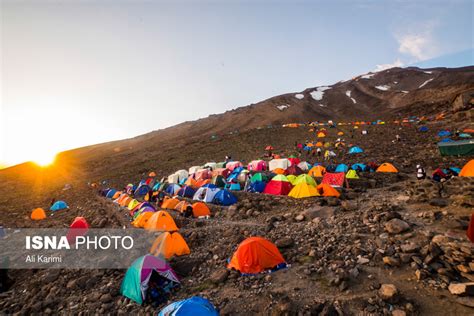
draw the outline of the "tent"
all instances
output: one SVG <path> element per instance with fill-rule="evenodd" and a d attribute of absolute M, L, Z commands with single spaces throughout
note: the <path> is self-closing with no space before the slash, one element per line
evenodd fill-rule
<path fill-rule="evenodd" d="M 336 168 L 335 171 L 336 173 L 341 172 L 347 173 L 346 172 L 348 171 L 349 167 L 347 165 L 343 164 L 339 164 Z"/>
<path fill-rule="evenodd" d="M 176 195 L 176 193 L 182 188 L 179 185 L 175 184 L 170 184 L 166 187 L 165 192 L 171 195 Z"/>
<path fill-rule="evenodd" d="M 272 242 L 260 237 L 250 237 L 241 242 L 232 257 L 227 267 L 230 269 L 235 269 L 244 274 L 253 274 L 262 272 L 266 270 L 278 269 L 281 268 L 286 267 L 286 263 L 278 249 Z"/>
<path fill-rule="evenodd" d="M 474 177 L 474 159 L 471 159 L 469 162 L 464 165 L 459 174 L 460 177 Z"/>
<path fill-rule="evenodd" d="M 208 184 L 211 184 L 211 179 L 206 179 L 202 180 L 196 182 L 196 187 L 198 188 Z"/>
<path fill-rule="evenodd" d="M 331 185 L 329 186 L 338 187 L 342 187 L 344 183 L 345 176 L 345 172 L 332 173 L 328 172 L 326 173 L 325 173 L 322 180 L 321 179 L 321 183 Z"/>
<path fill-rule="evenodd" d="M 140 202 L 138 200 L 134 199 L 132 199 L 129 203 L 127 207 L 131 212 L 136 206 L 140 204 Z"/>
<path fill-rule="evenodd" d="M 325 183 L 322 183 L 318 185 L 317 188 L 318 191 L 321 196 L 330 197 L 339 197 L 340 195 L 340 193 L 335 189 L 331 186 Z"/>
<path fill-rule="evenodd" d="M 306 172 L 312 168 L 311 164 L 305 161 L 301 162 L 297 165 L 302 171 Z"/>
<path fill-rule="evenodd" d="M 326 168 L 320 165 L 317 165 L 312 168 L 311 169 L 307 174 L 313 177 L 323 177 L 324 173 L 326 172 Z"/>
<path fill-rule="evenodd" d="M 229 190 L 230 191 L 240 191 L 241 189 L 241 187 L 239 183 L 228 183 L 227 185 L 226 183 L 225 189 Z"/>
<path fill-rule="evenodd" d="M 183 197 L 192 198 L 194 195 L 196 191 L 190 186 L 183 186 L 177 193 L 177 195 Z"/>
<path fill-rule="evenodd" d="M 295 175 L 291 174 L 286 176 L 288 180 L 289 180 L 292 185 L 294 185 L 294 181 L 295 181 L 297 177 Z"/>
<path fill-rule="evenodd" d="M 237 168 L 242 167 L 243 167 L 243 164 L 239 161 L 231 161 L 226 164 L 226 168 L 230 170 L 231 171 L 232 171 Z"/>
<path fill-rule="evenodd" d="M 301 161 L 300 159 L 293 155 L 289 157 L 288 160 L 290 162 L 290 166 L 294 165 L 298 165 Z"/>
<path fill-rule="evenodd" d="M 265 147 L 265 151 L 270 151 L 274 150 L 274 147 L 270 145 L 269 145 Z"/>
<path fill-rule="evenodd" d="M 419 129 L 420 132 L 427 132 L 429 130 L 427 126 L 421 126 Z"/>
<path fill-rule="evenodd" d="M 161 257 L 167 259 L 167 260 L 174 256 L 180 256 L 190 254 L 190 250 L 186 242 L 180 233 L 176 232 L 164 232 L 159 235 L 154 241 L 150 250 L 150 254 L 156 257 Z"/>
<path fill-rule="evenodd" d="M 218 316 L 219 314 L 215 308 L 210 301 L 201 297 L 197 296 L 192 297 L 187 299 L 172 303 L 163 308 L 158 314 L 158 316 Z"/>
<path fill-rule="evenodd" d="M 146 224 L 144 228 L 148 230 L 169 231 L 177 231 L 178 229 L 173 219 L 170 215 L 170 214 L 165 211 L 158 211 L 153 214 L 149 219 Z"/>
<path fill-rule="evenodd" d="M 202 180 L 208 179 L 212 178 L 212 174 L 210 170 L 206 168 L 204 169 L 199 169 L 199 170 L 195 172 L 194 177 L 197 181 Z"/>
<path fill-rule="evenodd" d="M 358 171 L 365 171 L 366 167 L 366 165 L 361 163 L 356 163 L 351 166 L 351 169 Z"/>
<path fill-rule="evenodd" d="M 177 206 L 176 205 L 181 201 L 176 198 L 168 198 L 164 200 L 161 206 L 161 208 L 168 209 L 173 209 Z"/>
<path fill-rule="evenodd" d="M 219 191 L 215 194 L 213 201 L 216 204 L 227 206 L 237 203 L 237 198 L 231 193 L 227 190 L 224 189 Z"/>
<path fill-rule="evenodd" d="M 192 205 L 193 212 L 193 216 L 195 217 L 208 216 L 212 215 L 209 208 L 205 203 L 201 202 L 197 202 Z"/>
<path fill-rule="evenodd" d="M 359 177 L 356 171 L 352 169 L 347 172 L 345 177 L 348 179 L 359 179 Z"/>
<path fill-rule="evenodd" d="M 115 189 L 111 189 L 107 192 L 106 197 L 107 198 L 113 198 L 113 197 L 117 191 Z"/>
<path fill-rule="evenodd" d="M 323 132 L 318 132 L 317 135 L 318 138 L 322 138 L 326 137 L 326 134 Z"/>
<path fill-rule="evenodd" d="M 135 190 L 134 195 L 137 196 L 143 196 L 147 194 L 150 189 L 150 187 L 148 185 L 144 184 L 142 184 Z"/>
<path fill-rule="evenodd" d="M 268 179 L 266 175 L 262 173 L 256 173 L 250 178 L 250 182 L 255 182 L 257 181 L 266 182 Z"/>
<path fill-rule="evenodd" d="M 175 273 L 165 260 L 149 255 L 145 255 L 135 260 L 127 271 L 123 280 L 120 291 L 122 295 L 140 304 L 146 299 L 146 291 L 153 272 L 156 272 L 161 277 L 171 282 L 171 286 L 175 286 L 180 284 L 180 281 Z"/>
<path fill-rule="evenodd" d="M 266 184 L 265 182 L 261 181 L 253 181 L 255 182 L 251 182 L 247 188 L 247 191 L 253 193 L 261 193 L 264 191 Z"/>
<path fill-rule="evenodd" d="M 215 195 L 222 189 L 216 188 L 200 187 L 196 192 L 193 197 L 193 201 L 194 200 L 200 201 L 208 203 L 213 202 Z"/>
<path fill-rule="evenodd" d="M 473 137 L 469 134 L 465 133 L 463 133 L 459 134 L 459 137 L 462 138 L 469 138 Z"/>
<path fill-rule="evenodd" d="M 286 172 L 286 170 L 281 168 L 277 168 L 273 170 L 273 173 L 279 175 L 284 175 Z"/>
<path fill-rule="evenodd" d="M 153 207 L 148 205 L 144 205 L 144 206 L 137 208 L 133 214 L 133 219 L 136 219 L 140 214 L 147 213 L 154 213 L 156 211 Z"/>
<path fill-rule="evenodd" d="M 344 132 L 341 131 L 336 134 L 339 136 L 345 135 L 344 134 Z"/>
<path fill-rule="evenodd" d="M 467 139 L 469 140 L 465 140 L 446 142 L 439 142 L 438 145 L 439 150 L 442 156 L 450 155 L 461 156 L 474 156 L 474 140 L 471 140 Z"/>
<path fill-rule="evenodd" d="M 248 170 L 253 171 L 262 171 L 266 170 L 266 162 L 262 160 L 252 160 L 248 165 Z"/>
<path fill-rule="evenodd" d="M 226 168 L 216 168 L 212 173 L 212 177 L 221 176 L 225 178 L 230 174 L 230 170 Z"/>
<path fill-rule="evenodd" d="M 394 173 L 396 173 L 399 171 L 390 163 L 383 163 L 383 164 L 379 166 L 376 170 L 376 172 Z"/>
<path fill-rule="evenodd" d="M 146 225 L 148 221 L 152 216 L 155 213 L 149 212 L 143 212 L 145 213 L 140 213 L 134 220 L 131 224 L 135 227 L 140 228 L 144 228 Z"/>
<path fill-rule="evenodd" d="M 122 199 L 119 203 L 119 205 L 123 207 L 127 207 L 132 200 L 134 199 L 129 196 L 125 197 L 127 198 Z"/>
<path fill-rule="evenodd" d="M 300 175 L 304 173 L 297 165 L 298 164 L 292 164 L 291 166 L 286 169 L 286 174 L 295 175 Z"/>
<path fill-rule="evenodd" d="M 440 143 L 442 143 L 455 142 L 450 138 L 445 138 L 441 140 Z"/>
<path fill-rule="evenodd" d="M 67 202 L 61 201 L 57 201 L 50 207 L 50 211 L 57 211 L 65 209 L 67 209 L 70 207 L 65 203 Z"/>
<path fill-rule="evenodd" d="M 296 178 L 292 183 L 293 185 L 297 185 L 301 183 L 305 183 L 314 186 L 318 185 L 317 184 L 313 177 L 310 176 L 306 174 L 302 174 L 297 177 Z"/>
<path fill-rule="evenodd" d="M 273 159 L 269 162 L 268 167 L 268 168 L 271 172 L 272 171 L 278 168 L 286 170 L 290 165 L 290 161 L 287 159 Z"/>
<path fill-rule="evenodd" d="M 308 184 L 305 182 L 300 182 L 299 184 L 295 185 L 289 193 L 288 196 L 295 198 L 304 198 L 308 197 L 317 196 L 319 195 L 318 191 L 315 186 Z"/>
<path fill-rule="evenodd" d="M 181 212 L 181 213 L 186 211 L 187 207 L 190 206 L 191 206 L 191 204 L 183 200 L 184 201 L 180 201 L 174 208 L 174 210 Z"/>
<path fill-rule="evenodd" d="M 215 169 L 216 169 L 217 163 L 215 162 L 209 162 L 205 164 L 204 167 L 211 170 L 211 171 Z"/>
<path fill-rule="evenodd" d="M 198 170 L 203 169 L 203 166 L 193 166 L 189 168 L 188 172 L 189 176 L 188 177 L 193 174 L 197 172 Z"/>
<path fill-rule="evenodd" d="M 46 214 L 43 208 L 37 208 L 33 210 L 31 214 L 31 219 L 34 220 L 42 220 L 47 218 Z"/>
<path fill-rule="evenodd" d="M 89 226 L 85 218 L 83 217 L 76 217 L 73 222 L 72 222 L 66 235 L 67 241 L 68 239 L 69 244 L 75 244 L 76 238 L 79 236 L 84 236 L 87 232 L 89 228 Z"/>
<path fill-rule="evenodd" d="M 263 193 L 267 194 L 278 195 L 288 195 L 292 188 L 292 186 L 288 179 L 283 175 L 276 175 L 276 176 L 272 178 L 272 180 L 267 183 Z"/>
<path fill-rule="evenodd" d="M 225 183 L 225 178 L 221 175 L 217 175 L 212 178 L 211 183 L 220 188 L 221 188 L 225 187 L 226 181 Z"/>
<path fill-rule="evenodd" d="M 440 131 L 439 131 L 437 135 L 440 137 L 450 136 L 452 134 L 447 130 L 442 130 Z"/>
<path fill-rule="evenodd" d="M 151 177 L 156 177 L 156 173 L 153 171 L 151 172 L 150 172 L 148 176 Z"/>
<path fill-rule="evenodd" d="M 357 146 L 354 146 L 350 148 L 348 153 L 351 154 L 363 153 L 364 152 L 361 148 Z"/>
<path fill-rule="evenodd" d="M 197 186 L 197 181 L 192 177 L 188 177 L 184 183 L 185 186 L 188 186 L 196 188 Z"/>

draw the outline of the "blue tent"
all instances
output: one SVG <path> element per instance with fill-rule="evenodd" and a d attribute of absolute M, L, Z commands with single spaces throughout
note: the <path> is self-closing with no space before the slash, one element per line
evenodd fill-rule
<path fill-rule="evenodd" d="M 241 189 L 241 187 L 239 183 L 229 183 L 225 185 L 225 188 L 231 191 L 240 191 Z"/>
<path fill-rule="evenodd" d="M 358 171 L 365 171 L 366 165 L 362 163 L 356 163 L 351 166 L 351 169 Z"/>
<path fill-rule="evenodd" d="M 348 153 L 351 154 L 355 154 L 364 152 L 360 147 L 356 146 L 352 147 L 351 147 Z"/>
<path fill-rule="evenodd" d="M 177 195 L 182 197 L 193 198 L 194 195 L 196 191 L 192 187 L 188 186 L 183 186 L 177 193 Z"/>
<path fill-rule="evenodd" d="M 419 129 L 420 132 L 427 132 L 428 131 L 428 127 L 426 126 L 421 126 Z"/>
<path fill-rule="evenodd" d="M 237 198 L 231 193 L 228 190 L 224 189 L 220 191 L 214 196 L 213 202 L 220 205 L 227 206 L 237 203 Z"/>
<path fill-rule="evenodd" d="M 147 194 L 150 190 L 150 188 L 149 186 L 145 184 L 141 184 L 134 192 L 135 196 L 143 196 Z"/>
<path fill-rule="evenodd" d="M 177 193 L 180 189 L 181 187 L 179 185 L 175 184 L 171 184 L 166 187 L 165 192 L 171 195 L 173 195 Z"/>
<path fill-rule="evenodd" d="M 69 208 L 65 201 L 57 201 L 51 206 L 50 211 L 57 211 Z"/>
<path fill-rule="evenodd" d="M 348 170 L 349 169 L 347 165 L 343 164 L 339 164 L 336 168 L 335 171 L 336 173 L 341 172 L 342 172 L 346 173 Z"/>
<path fill-rule="evenodd" d="M 449 138 L 444 138 L 446 139 L 442 139 L 440 142 L 444 143 L 445 142 L 453 142 L 453 140 Z"/>
<path fill-rule="evenodd" d="M 195 296 L 188 299 L 172 303 L 163 308 L 159 313 L 158 316 L 218 316 L 219 314 L 211 302 L 199 296 Z"/>
<path fill-rule="evenodd" d="M 471 135 L 466 133 L 461 133 L 459 136 L 459 137 L 464 138 L 471 138 Z"/>
<path fill-rule="evenodd" d="M 158 191 L 161 185 L 161 184 L 162 183 L 159 182 L 155 183 L 155 184 L 152 189 L 152 191 L 156 192 L 157 191 Z"/>
<path fill-rule="evenodd" d="M 111 189 L 107 192 L 106 197 L 109 198 L 113 198 L 113 197 L 117 191 L 115 189 Z"/>
<path fill-rule="evenodd" d="M 204 185 L 201 187 L 208 188 L 214 188 L 212 189 L 218 188 L 215 184 L 209 183 Z"/>
<path fill-rule="evenodd" d="M 449 136 L 452 134 L 447 130 L 442 130 L 438 132 L 438 136 L 440 137 Z"/>
<path fill-rule="evenodd" d="M 238 167 L 237 169 L 236 167 L 228 177 L 226 180 L 228 182 L 233 182 L 234 180 L 236 181 L 239 175 L 244 169 L 243 167 Z"/>
<path fill-rule="evenodd" d="M 306 151 L 311 151 L 311 147 L 307 146 L 306 146 L 302 149 Z"/>
<path fill-rule="evenodd" d="M 247 189 L 248 192 L 255 193 L 261 193 L 264 191 L 266 184 L 265 182 L 261 181 L 253 181 L 255 182 L 251 182 Z"/>

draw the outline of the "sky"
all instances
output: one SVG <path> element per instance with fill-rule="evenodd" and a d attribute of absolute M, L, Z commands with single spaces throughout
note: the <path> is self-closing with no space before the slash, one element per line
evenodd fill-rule
<path fill-rule="evenodd" d="M 456 67 L 473 64 L 473 1 L 184 1 L 75 1 L 71 0 L 45 1 L 0 0 L 0 165 L 6 166 L 32 160 L 44 163 L 60 151 L 107 141 L 127 138 L 259 101 L 282 93 L 297 92 L 309 87 L 334 83 L 366 72 L 398 66 L 420 65 Z"/>

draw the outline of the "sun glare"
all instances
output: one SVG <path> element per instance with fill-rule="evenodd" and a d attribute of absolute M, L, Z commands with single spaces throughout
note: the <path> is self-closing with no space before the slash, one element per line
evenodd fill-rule
<path fill-rule="evenodd" d="M 38 154 L 33 160 L 33 162 L 42 167 L 46 167 L 54 163 L 55 157 L 56 159 L 56 154 L 42 153 L 38 153 Z"/>

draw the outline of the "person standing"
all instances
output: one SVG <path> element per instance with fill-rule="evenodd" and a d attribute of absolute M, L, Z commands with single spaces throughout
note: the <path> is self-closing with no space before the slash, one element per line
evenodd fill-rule
<path fill-rule="evenodd" d="M 416 175 L 418 180 L 422 180 L 426 178 L 426 171 L 421 167 L 422 166 L 418 164 L 416 167 Z"/>

